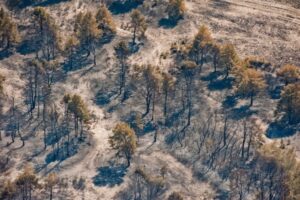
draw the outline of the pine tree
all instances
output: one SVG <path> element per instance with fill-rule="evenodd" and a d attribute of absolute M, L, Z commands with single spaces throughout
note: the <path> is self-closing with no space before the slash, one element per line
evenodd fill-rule
<path fill-rule="evenodd" d="M 298 81 L 300 78 L 300 68 L 294 65 L 292 65 L 288 64 L 281 67 L 277 73 L 278 76 L 283 78 L 285 85 L 288 85 L 289 83 L 293 83 Z"/>
<path fill-rule="evenodd" d="M 110 12 L 105 5 L 106 4 L 101 4 L 100 7 L 97 12 L 96 17 L 97 22 L 98 26 L 99 29 L 103 31 L 103 36 L 107 36 L 109 37 L 116 34 L 116 25 Z"/>
<path fill-rule="evenodd" d="M 9 200 L 13 200 L 16 195 L 17 189 L 15 183 L 14 183 L 9 180 L 7 180 L 4 184 L 3 188 L 4 189 L 0 190 L 0 199 L 7 200 L 5 199 Z"/>
<path fill-rule="evenodd" d="M 145 33 L 147 29 L 147 26 L 145 18 L 139 10 L 136 9 L 132 11 L 130 15 L 131 19 L 131 28 L 133 32 L 132 44 L 135 45 L 136 41 L 136 37 L 144 36 Z"/>
<path fill-rule="evenodd" d="M 282 149 L 274 143 L 270 143 L 272 144 L 263 145 L 261 149 L 259 149 L 259 154 L 261 157 L 262 162 L 266 162 L 271 161 L 272 165 L 267 168 L 265 167 L 263 168 L 272 180 L 271 184 L 274 186 L 269 189 L 272 189 L 274 191 L 269 191 L 269 195 L 268 199 L 273 197 L 278 196 L 283 199 L 294 200 L 299 199 L 300 195 L 300 165 L 295 154 L 294 150 L 289 148 L 287 149 Z"/>
<path fill-rule="evenodd" d="M 154 118 L 155 112 L 156 100 L 161 91 L 163 80 L 161 72 L 160 72 L 158 67 L 150 65 L 145 65 L 147 66 L 141 66 L 141 77 L 142 83 L 141 91 L 143 95 L 145 98 L 146 110 L 143 116 L 145 116 L 150 112 L 150 108 L 152 104 L 152 121 Z"/>
<path fill-rule="evenodd" d="M 75 57 L 76 50 L 79 45 L 79 41 L 77 37 L 73 35 L 69 37 L 66 42 L 65 47 L 65 52 L 68 58 L 70 66 L 68 70 L 72 70 L 73 68 L 73 64 Z"/>
<path fill-rule="evenodd" d="M 180 19 L 184 16 L 184 14 L 186 11 L 185 1 L 183 0 L 169 0 L 167 8 L 167 11 L 169 20 L 174 21 L 176 21 Z"/>
<path fill-rule="evenodd" d="M 19 43 L 21 40 L 20 34 L 18 30 L 17 25 L 9 15 L 7 12 L 5 12 L 3 8 L 1 8 L 0 13 L 0 33 L 1 47 L 4 47 L 5 49 L 9 49 Z"/>
<path fill-rule="evenodd" d="M 187 126 L 191 125 L 190 124 L 192 113 L 193 104 L 192 103 L 192 96 L 193 98 L 192 92 L 194 89 L 194 79 L 196 72 L 196 63 L 192 61 L 186 60 L 187 61 L 183 61 L 180 68 L 181 72 L 182 77 L 183 76 L 185 83 L 185 89 L 186 95 L 185 95 L 187 103 L 188 111 L 187 122 Z"/>
<path fill-rule="evenodd" d="M 221 50 L 220 61 L 220 65 L 225 71 L 225 79 L 228 78 L 230 72 L 237 66 L 240 61 L 238 56 L 233 45 L 229 44 L 225 44 L 227 45 L 222 46 Z"/>
<path fill-rule="evenodd" d="M 43 84 L 45 72 L 46 72 L 45 69 L 46 68 L 45 63 L 43 60 L 35 59 L 28 62 L 28 94 L 30 107 L 29 110 L 32 116 L 34 110 L 38 104 L 39 102 L 40 90 Z"/>
<path fill-rule="evenodd" d="M 39 182 L 38 184 L 38 179 L 33 170 L 32 167 L 27 165 L 28 166 L 25 166 L 23 173 L 19 174 L 15 182 L 16 182 L 17 187 L 20 189 L 21 195 L 23 199 L 30 200 L 32 199 L 32 193 L 37 186 L 38 188 Z"/>
<path fill-rule="evenodd" d="M 130 53 L 130 51 L 128 46 L 125 41 L 121 41 L 114 47 L 115 53 L 115 55 L 118 60 L 120 69 L 119 74 L 119 94 L 120 96 L 123 92 L 123 98 L 125 101 L 126 92 L 124 91 L 126 88 L 126 80 L 128 72 L 128 65 L 127 60 Z"/>
<path fill-rule="evenodd" d="M 86 105 L 80 96 L 76 94 L 74 94 L 68 104 L 68 110 L 73 114 L 74 118 L 74 122 L 75 132 L 77 136 L 79 128 L 79 122 L 80 124 L 81 129 L 80 132 L 80 137 L 82 140 L 83 134 L 83 128 L 84 124 L 87 124 L 90 119 L 90 114 Z"/>
<path fill-rule="evenodd" d="M 117 151 L 115 155 L 120 156 L 124 155 L 127 161 L 127 166 L 129 167 L 131 163 L 131 159 L 133 154 L 135 153 L 137 144 L 136 143 L 136 137 L 135 133 L 133 129 L 131 129 L 129 125 L 125 123 L 118 123 L 113 130 L 113 135 L 109 137 L 109 141 L 111 148 Z"/>
<path fill-rule="evenodd" d="M 0 93 L 1 97 L 0 95 L 1 98 L 3 93 L 4 87 L 3 85 L 6 79 L 3 75 L 0 74 Z"/>
<path fill-rule="evenodd" d="M 81 47 L 85 49 L 87 52 L 87 56 L 88 58 L 92 52 L 93 56 L 93 61 L 95 66 L 96 64 L 96 44 L 98 40 L 102 35 L 102 30 L 99 29 L 97 23 L 95 16 L 90 12 L 88 12 L 84 14 L 80 13 L 76 18 L 75 27 L 75 31 L 77 31 L 77 32 Z"/>
<path fill-rule="evenodd" d="M 249 188 L 248 190 L 250 180 L 249 177 L 251 175 L 249 175 L 247 170 L 241 169 L 237 168 L 239 169 L 234 169 L 231 173 L 229 178 L 230 180 L 230 199 L 237 199 L 241 200 L 246 198 L 246 197 L 249 192 Z"/>
<path fill-rule="evenodd" d="M 190 53 L 190 57 L 198 66 L 200 63 L 200 69 L 201 69 L 204 62 L 204 59 L 209 50 L 210 45 L 211 47 L 212 42 L 212 38 L 211 33 L 207 27 L 203 25 L 203 26 L 200 27 L 198 32 L 194 39 L 194 40 L 191 47 L 190 46 L 189 55 Z"/>
<path fill-rule="evenodd" d="M 53 198 L 53 190 L 56 185 L 57 185 L 59 180 L 56 174 L 52 173 L 50 173 L 47 177 L 45 181 L 45 186 L 44 184 L 45 189 L 49 191 L 49 200 L 52 200 Z"/>
<path fill-rule="evenodd" d="M 236 82 L 237 92 L 242 95 L 250 98 L 250 106 L 252 106 L 253 105 L 254 97 L 265 89 L 266 85 L 265 81 L 263 77 L 262 73 L 257 70 L 250 68 L 244 70 L 239 68 L 240 72 L 240 75 L 237 75 L 236 78 Z"/>
<path fill-rule="evenodd" d="M 36 33 L 36 35 L 35 39 L 37 51 L 36 52 L 37 57 L 39 57 L 39 50 L 43 51 L 42 52 L 42 58 L 46 59 L 48 61 L 55 59 L 57 55 L 62 49 L 61 42 L 61 38 L 59 34 L 58 26 L 56 25 L 55 21 L 44 8 L 40 7 L 36 7 L 33 12 L 33 18 L 35 25 L 34 25 Z"/>
<path fill-rule="evenodd" d="M 175 81 L 173 77 L 168 73 L 164 73 L 162 74 L 163 82 L 162 87 L 162 91 L 164 95 L 163 111 L 164 113 L 165 121 L 167 120 L 168 108 L 168 103 L 170 92 L 174 89 Z"/>
<path fill-rule="evenodd" d="M 299 123 L 300 121 L 300 83 L 295 83 L 293 84 L 289 84 L 283 88 L 283 90 L 281 94 L 281 98 L 278 105 L 278 112 L 282 112 L 286 114 L 288 121 L 290 124 Z"/>
<path fill-rule="evenodd" d="M 213 65 L 215 74 L 217 71 L 218 65 L 220 64 L 221 48 L 221 46 L 215 43 L 212 43 L 212 44 L 209 48 L 212 55 Z"/>

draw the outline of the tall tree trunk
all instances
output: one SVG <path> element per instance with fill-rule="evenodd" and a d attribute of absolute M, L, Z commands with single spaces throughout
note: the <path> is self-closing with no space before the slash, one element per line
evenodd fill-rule
<path fill-rule="evenodd" d="M 152 116 L 151 120 L 153 121 L 154 120 L 155 110 L 155 103 L 156 93 L 157 92 L 153 91 L 153 95 L 151 96 L 153 96 L 152 101 Z"/>
<path fill-rule="evenodd" d="M 243 138 L 242 143 L 241 154 L 242 160 L 244 160 L 245 146 L 245 144 L 247 136 L 247 124 L 246 120 L 244 120 L 243 125 L 243 130 L 244 128 L 243 133 Z"/>
<path fill-rule="evenodd" d="M 254 96 L 254 95 L 251 91 L 250 100 L 250 105 L 248 106 L 252 107 L 253 106 Z"/>
<path fill-rule="evenodd" d="M 94 46 L 93 48 L 93 61 L 95 67 L 96 65 L 96 50 Z"/>
<path fill-rule="evenodd" d="M 136 35 L 137 27 L 135 25 L 133 33 L 133 43 L 132 41 L 133 45 L 135 45 Z"/>
<path fill-rule="evenodd" d="M 81 128 L 80 133 L 80 139 L 83 139 L 83 124 L 82 120 L 80 120 L 80 124 Z"/>
<path fill-rule="evenodd" d="M 165 89 L 164 102 L 164 116 L 166 120 L 166 118 L 168 109 L 167 105 L 168 99 L 168 89 Z"/>

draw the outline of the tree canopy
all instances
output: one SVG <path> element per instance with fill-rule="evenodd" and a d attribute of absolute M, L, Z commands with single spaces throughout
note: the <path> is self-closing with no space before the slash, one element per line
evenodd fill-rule
<path fill-rule="evenodd" d="M 109 141 L 111 148 L 117 151 L 115 155 L 120 156 L 124 155 L 126 157 L 127 161 L 127 166 L 130 166 L 130 161 L 133 154 L 135 153 L 137 145 L 136 140 L 136 136 L 134 131 L 128 124 L 124 123 L 118 123 L 113 130 L 113 135 L 109 137 Z"/>

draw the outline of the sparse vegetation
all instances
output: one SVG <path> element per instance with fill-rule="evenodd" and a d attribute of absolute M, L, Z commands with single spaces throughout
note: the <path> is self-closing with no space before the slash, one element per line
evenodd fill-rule
<path fill-rule="evenodd" d="M 286 3 L 283 7 L 277 0 L 230 1 L 134 0 L 102 1 L 36 0 L 28 1 L 14 0 L 1 3 L 0 18 L 0 199 L 6 200 L 21 199 L 27 200 L 42 199 L 87 199 L 146 200 L 165 199 L 174 200 L 191 199 L 298 200 L 300 196 L 299 132 L 300 120 L 300 89 L 298 16 L 296 10 Z"/>
<path fill-rule="evenodd" d="M 81 47 L 87 52 L 87 56 L 85 57 L 89 57 L 92 52 L 93 55 L 93 62 L 95 66 L 96 64 L 96 48 L 97 40 L 101 37 L 103 33 L 102 29 L 99 29 L 96 18 L 95 17 L 91 12 L 86 12 L 88 13 L 80 13 L 76 18 L 75 26 L 75 30 L 78 36 L 80 43 Z"/>
<path fill-rule="evenodd" d="M 36 7 L 33 12 L 33 16 L 35 31 L 34 44 L 36 48 L 36 57 L 39 57 L 39 52 L 43 52 L 41 58 L 45 59 L 48 61 L 55 59 L 58 53 L 61 49 L 61 39 L 59 33 L 58 27 L 55 22 L 55 21 L 45 9 L 41 7 Z"/>

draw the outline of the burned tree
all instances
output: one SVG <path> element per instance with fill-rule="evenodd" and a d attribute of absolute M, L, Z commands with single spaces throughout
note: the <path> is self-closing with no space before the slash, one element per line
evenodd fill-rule
<path fill-rule="evenodd" d="M 119 94 L 120 96 L 123 92 L 123 99 L 125 99 L 126 95 L 126 80 L 128 72 L 128 65 L 127 60 L 130 52 L 128 47 L 126 43 L 123 40 L 114 47 L 115 53 L 115 55 L 119 63 L 120 70 L 119 73 Z"/>

